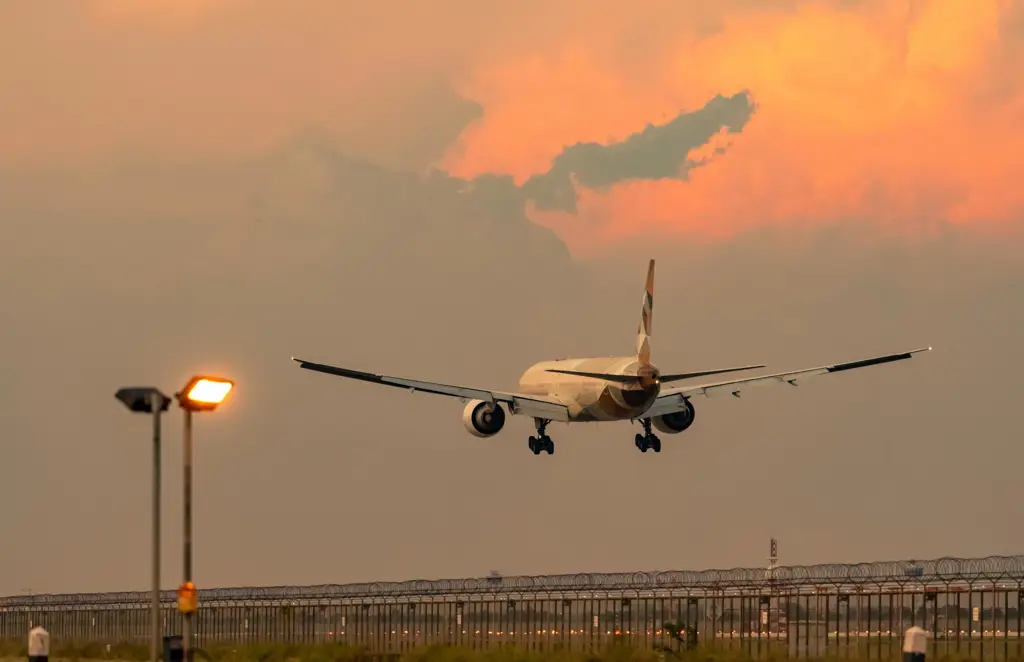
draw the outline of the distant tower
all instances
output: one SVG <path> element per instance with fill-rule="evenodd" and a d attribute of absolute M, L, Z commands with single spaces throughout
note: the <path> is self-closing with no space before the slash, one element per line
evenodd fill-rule
<path fill-rule="evenodd" d="M 761 595 L 761 617 L 760 628 L 769 633 L 782 631 L 786 625 L 783 621 L 779 594 L 778 577 L 778 547 L 776 538 L 770 538 L 770 554 L 768 558 L 768 565 L 766 571 L 766 577 L 768 589 L 767 595 Z"/>
<path fill-rule="evenodd" d="M 777 541 L 775 538 L 771 538 L 770 543 L 770 555 L 768 560 L 769 562 L 766 574 L 769 585 L 773 587 L 777 578 L 778 560 L 778 550 Z"/>

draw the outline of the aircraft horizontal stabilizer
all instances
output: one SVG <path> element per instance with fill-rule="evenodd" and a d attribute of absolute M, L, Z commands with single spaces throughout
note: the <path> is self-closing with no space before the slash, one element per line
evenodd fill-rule
<path fill-rule="evenodd" d="M 662 383 L 676 381 L 691 378 L 733 372 L 761 368 L 766 367 L 763 365 L 751 365 L 746 366 L 695 372 L 682 373 L 663 375 L 659 378 Z"/>
<path fill-rule="evenodd" d="M 636 383 L 640 378 L 634 375 L 627 375 L 558 369 L 548 369 L 547 372 L 558 373 L 604 380 L 620 383 Z M 746 366 L 686 373 L 680 373 L 660 376 L 659 381 L 663 383 L 697 377 L 739 371 L 766 367 L 763 365 Z"/>
<path fill-rule="evenodd" d="M 625 375 L 605 373 L 578 371 L 557 369 L 548 369 L 547 372 L 557 373 L 599 379 L 621 383 L 632 383 L 638 381 L 638 377 L 633 375 Z"/>

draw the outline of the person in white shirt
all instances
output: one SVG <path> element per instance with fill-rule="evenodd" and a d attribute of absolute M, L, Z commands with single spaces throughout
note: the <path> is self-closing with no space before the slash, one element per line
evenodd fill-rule
<path fill-rule="evenodd" d="M 41 626 L 38 625 L 29 631 L 28 652 L 29 662 L 48 662 L 50 643 L 49 633 Z"/>

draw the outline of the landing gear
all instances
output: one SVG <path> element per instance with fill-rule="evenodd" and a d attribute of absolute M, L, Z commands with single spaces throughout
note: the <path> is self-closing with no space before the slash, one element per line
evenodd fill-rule
<path fill-rule="evenodd" d="M 554 453 L 554 445 L 552 440 L 546 436 L 538 438 L 533 436 L 530 436 L 528 441 L 530 450 L 536 455 L 539 455 L 542 451 L 546 451 L 549 455 Z"/>
<path fill-rule="evenodd" d="M 651 419 L 648 418 L 640 420 L 644 428 L 644 433 L 635 435 L 635 446 L 642 452 L 646 453 L 648 449 L 652 449 L 656 453 L 660 453 L 661 449 L 661 442 L 659 438 L 651 432 Z"/>
<path fill-rule="evenodd" d="M 535 455 L 539 455 L 542 451 L 546 451 L 550 455 L 554 453 L 554 444 L 552 439 L 546 435 L 546 427 L 549 422 L 548 420 L 536 418 L 535 421 L 538 437 L 530 436 L 528 441 L 528 445 L 530 449 Z"/>

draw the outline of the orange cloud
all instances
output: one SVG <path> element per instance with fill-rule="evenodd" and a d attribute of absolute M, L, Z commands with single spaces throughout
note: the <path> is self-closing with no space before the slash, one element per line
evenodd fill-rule
<path fill-rule="evenodd" d="M 983 225 L 1020 222 L 1024 216 L 1024 189 L 1014 181 L 1024 160 L 1024 130 L 1018 124 L 1024 96 L 1018 84 L 1004 85 L 1015 58 L 999 57 L 1024 39 L 1010 32 L 1010 4 L 1001 0 L 934 0 L 908 5 L 887 0 L 875 0 L 844 11 L 829 3 L 808 3 L 795 10 L 752 13 L 736 9 L 723 16 L 717 32 L 697 37 L 681 28 L 668 60 L 658 64 L 658 76 L 612 76 L 591 58 L 600 45 L 566 47 L 546 58 L 532 57 L 478 70 L 463 91 L 484 106 L 484 118 L 465 133 L 443 164 L 464 177 L 487 171 L 510 171 L 520 178 L 542 170 L 563 145 L 581 141 L 612 142 L 676 112 L 696 109 L 713 96 L 749 89 L 759 110 L 723 157 L 691 173 L 689 181 L 625 182 L 605 191 L 581 191 L 578 219 L 562 213 L 534 212 L 533 218 L 556 229 L 577 250 L 595 250 L 613 241 L 647 232 L 682 233 L 708 238 L 727 236 L 764 224 L 798 226 L 847 221 L 869 221 L 899 232 L 918 231 L 924 223 L 943 222 Z"/>
<path fill-rule="evenodd" d="M 0 61 L 0 87 L 7 91 L 0 129 L 0 166 L 54 166 L 87 170 L 106 160 L 149 155 L 200 162 L 262 154 L 305 130 L 320 130 L 351 151 L 394 168 L 419 169 L 431 161 L 461 176 L 511 172 L 519 183 L 548 169 L 565 147 L 581 141 L 609 144 L 703 106 L 714 97 L 749 90 L 758 110 L 739 134 L 723 134 L 688 157 L 705 158 L 726 143 L 729 148 L 683 180 L 624 181 L 607 190 L 579 189 L 578 214 L 532 211 L 533 219 L 556 229 L 577 253 L 649 233 L 680 233 L 712 240 L 764 225 L 798 227 L 844 222 L 870 222 L 900 232 L 918 232 L 940 221 L 985 228 L 1020 222 L 1024 190 L 1015 179 L 1024 162 L 1024 93 L 1018 72 L 1024 57 L 1024 12 L 1020 0 L 650 0 L 633 4 L 614 0 L 502 0 L 436 0 L 432 3 L 304 1 L 300 9 L 285 0 L 90 0 L 77 4 L 8 3 L 0 5 L 0 24 L 18 25 L 7 40 L 19 57 Z M 438 161 L 437 155 L 481 108 L 482 113 Z M 449 80 L 479 108 L 454 97 L 447 88 Z"/>

